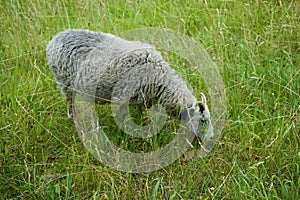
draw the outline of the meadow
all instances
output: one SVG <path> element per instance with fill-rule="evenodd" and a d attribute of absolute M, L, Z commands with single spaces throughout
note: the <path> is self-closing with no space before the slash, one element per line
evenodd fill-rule
<path fill-rule="evenodd" d="M 299 199 L 300 193 L 300 29 L 300 1 L 290 1 L 274 0 L 269 1 L 217 0 L 168 1 L 156 0 L 123 1 L 109 0 L 98 1 L 42 0 L 36 1 L 2 0 L 0 4 L 0 199 Z M 78 28 L 106 32 L 114 34 L 142 27 L 158 27 L 171 29 L 192 38 L 206 50 L 217 65 L 225 85 L 227 100 L 226 123 L 221 136 L 210 154 L 202 159 L 193 159 L 186 162 L 180 159 L 160 170 L 149 173 L 127 173 L 118 171 L 105 166 L 91 155 L 83 145 L 73 121 L 67 117 L 67 104 L 56 85 L 54 78 L 48 66 L 45 51 L 47 44 L 55 34 L 69 28 Z M 188 70 L 182 70 L 180 63 L 175 61 L 179 72 L 191 82 L 193 87 L 198 87 L 198 77 Z M 111 122 L 110 113 L 99 113 L 112 131 L 118 132 Z M 119 139 L 125 148 L 133 142 L 120 133 Z M 150 145 L 159 145 L 160 140 L 153 140 Z"/>

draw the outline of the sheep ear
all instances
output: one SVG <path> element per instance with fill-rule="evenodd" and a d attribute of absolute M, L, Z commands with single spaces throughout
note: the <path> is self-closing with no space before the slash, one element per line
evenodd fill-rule
<path fill-rule="evenodd" d="M 207 101 L 206 100 L 206 95 L 205 97 L 204 93 L 201 93 L 202 104 L 203 103 L 205 105 Z"/>

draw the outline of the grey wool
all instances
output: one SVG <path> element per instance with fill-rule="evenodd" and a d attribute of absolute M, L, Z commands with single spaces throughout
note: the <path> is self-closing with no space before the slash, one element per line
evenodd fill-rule
<path fill-rule="evenodd" d="M 81 92 L 88 96 L 95 97 L 100 104 L 115 101 L 124 102 L 130 93 L 129 104 L 140 105 L 147 105 L 154 101 L 161 104 L 164 108 L 172 113 L 180 112 L 187 114 L 192 118 L 197 136 L 203 134 L 203 123 L 210 123 L 210 116 L 206 101 L 204 94 L 201 94 L 202 102 L 198 103 L 196 98 L 193 94 L 191 88 L 187 85 L 186 81 L 177 74 L 162 57 L 160 53 L 151 45 L 137 41 L 128 41 L 116 36 L 110 34 L 77 29 L 70 29 L 59 33 L 48 43 L 46 51 L 48 59 L 48 63 L 56 80 L 58 86 L 70 105 L 69 114 L 72 115 L 72 97 L 74 91 Z"/>

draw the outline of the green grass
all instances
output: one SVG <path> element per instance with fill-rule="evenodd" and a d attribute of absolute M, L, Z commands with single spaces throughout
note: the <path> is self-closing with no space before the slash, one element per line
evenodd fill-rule
<path fill-rule="evenodd" d="M 299 199 L 300 193 L 300 118 L 300 59 L 299 32 L 300 4 L 296 1 L 230 1 L 159 1 L 95 1 L 29 1 L 6 1 L 2 0 L 0 4 L 0 157 L 0 199 L 101 199 L 106 195 L 108 199 Z M 49 40 L 57 33 L 68 28 L 82 28 L 116 34 L 127 30 L 149 26 L 168 28 L 190 36 L 205 48 L 219 67 L 226 88 L 227 98 L 227 121 L 221 137 L 211 154 L 203 159 L 194 159 L 185 163 L 181 158 L 163 169 L 152 173 L 136 174 L 124 173 L 105 167 L 85 149 L 76 131 L 73 121 L 68 119 L 66 113 L 67 105 L 59 90 L 47 65 L 45 48 Z M 190 81 L 192 86 L 197 87 L 200 83 L 191 71 L 180 69 L 180 65 L 177 70 Z M 125 146 L 131 141 L 124 136 Z M 108 115 L 107 124 L 111 121 Z"/>

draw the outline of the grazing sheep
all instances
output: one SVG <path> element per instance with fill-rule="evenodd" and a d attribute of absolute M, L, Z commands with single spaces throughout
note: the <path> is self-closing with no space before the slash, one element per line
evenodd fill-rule
<path fill-rule="evenodd" d="M 72 116 L 72 94 L 74 90 L 93 96 L 97 99 L 97 103 L 103 103 L 110 102 L 114 98 L 121 102 L 125 100 L 130 92 L 130 104 L 141 105 L 149 105 L 152 101 L 158 102 L 168 111 L 191 117 L 192 122 L 195 133 L 200 136 L 204 132 L 203 123 L 210 124 L 210 116 L 206 101 L 205 95 L 201 93 L 202 102 L 198 103 L 191 90 L 186 83 L 163 59 L 160 53 L 152 46 L 148 44 L 135 41 L 128 41 L 113 35 L 99 32 L 94 32 L 87 30 L 77 30 L 67 30 L 57 34 L 49 43 L 47 47 L 47 52 L 48 62 L 59 87 L 69 103 L 69 116 Z M 211 128 L 208 135 L 214 136 Z"/>

